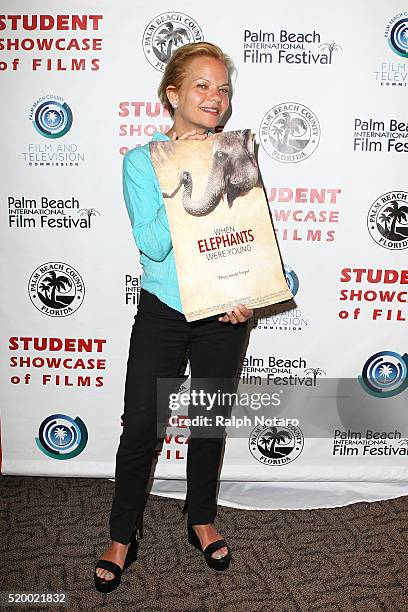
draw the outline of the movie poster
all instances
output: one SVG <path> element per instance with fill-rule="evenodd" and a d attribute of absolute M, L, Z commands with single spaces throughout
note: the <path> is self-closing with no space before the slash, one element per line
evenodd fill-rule
<path fill-rule="evenodd" d="M 292 295 L 288 287 L 282 267 L 274 232 L 254 153 L 254 134 L 248 129 L 216 133 L 204 140 L 152 141 L 149 146 L 152 160 L 162 191 L 171 233 L 183 310 L 187 320 L 192 321 L 217 314 L 222 314 L 241 303 L 252 309 L 292 299 Z"/>

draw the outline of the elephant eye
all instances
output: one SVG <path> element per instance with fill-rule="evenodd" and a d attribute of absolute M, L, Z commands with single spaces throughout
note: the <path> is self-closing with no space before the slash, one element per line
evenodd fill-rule
<path fill-rule="evenodd" d="M 222 161 L 223 160 L 227 157 L 228 157 L 227 153 L 223 152 L 225 151 L 217 150 L 215 154 L 218 160 Z"/>

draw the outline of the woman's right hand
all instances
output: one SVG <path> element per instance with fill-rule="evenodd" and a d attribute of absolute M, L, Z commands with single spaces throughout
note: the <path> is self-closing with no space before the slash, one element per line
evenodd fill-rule
<path fill-rule="evenodd" d="M 191 130 L 191 131 L 184 133 L 182 136 L 178 137 L 176 132 L 173 132 L 171 136 L 171 140 L 175 140 L 194 139 L 203 140 L 207 138 L 207 134 L 199 134 L 198 135 L 197 130 Z"/>

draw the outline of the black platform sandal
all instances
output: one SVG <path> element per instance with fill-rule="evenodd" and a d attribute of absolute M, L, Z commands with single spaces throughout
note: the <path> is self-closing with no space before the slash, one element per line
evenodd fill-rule
<path fill-rule="evenodd" d="M 142 516 L 137 518 L 137 523 L 130 537 L 130 543 L 125 560 L 123 570 L 116 563 L 102 559 L 97 562 L 94 572 L 94 580 L 96 589 L 103 593 L 109 593 L 116 589 L 120 584 L 123 572 L 137 559 L 139 546 L 139 541 L 143 536 L 143 529 Z M 96 573 L 97 568 L 104 569 L 114 574 L 114 579 L 107 579 L 99 577 Z"/>
<path fill-rule="evenodd" d="M 211 543 L 203 550 L 198 537 L 192 526 L 192 525 L 187 524 L 188 542 L 200 551 L 204 555 L 207 565 L 212 569 L 220 571 L 228 569 L 232 556 L 232 552 L 225 540 L 221 539 Z M 212 554 L 223 547 L 228 547 L 228 554 L 219 559 L 212 557 Z"/>

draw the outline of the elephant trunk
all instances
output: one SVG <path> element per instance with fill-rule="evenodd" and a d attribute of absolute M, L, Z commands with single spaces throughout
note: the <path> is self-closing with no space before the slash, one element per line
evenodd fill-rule
<path fill-rule="evenodd" d="M 191 174 L 187 171 L 183 171 L 180 178 L 181 182 L 184 187 L 182 198 L 182 203 L 186 212 L 194 216 L 204 216 L 212 212 L 218 205 L 221 199 L 223 191 L 222 190 L 223 184 L 215 174 L 210 174 L 204 193 L 198 200 L 193 201 L 191 200 L 193 187 Z"/>

